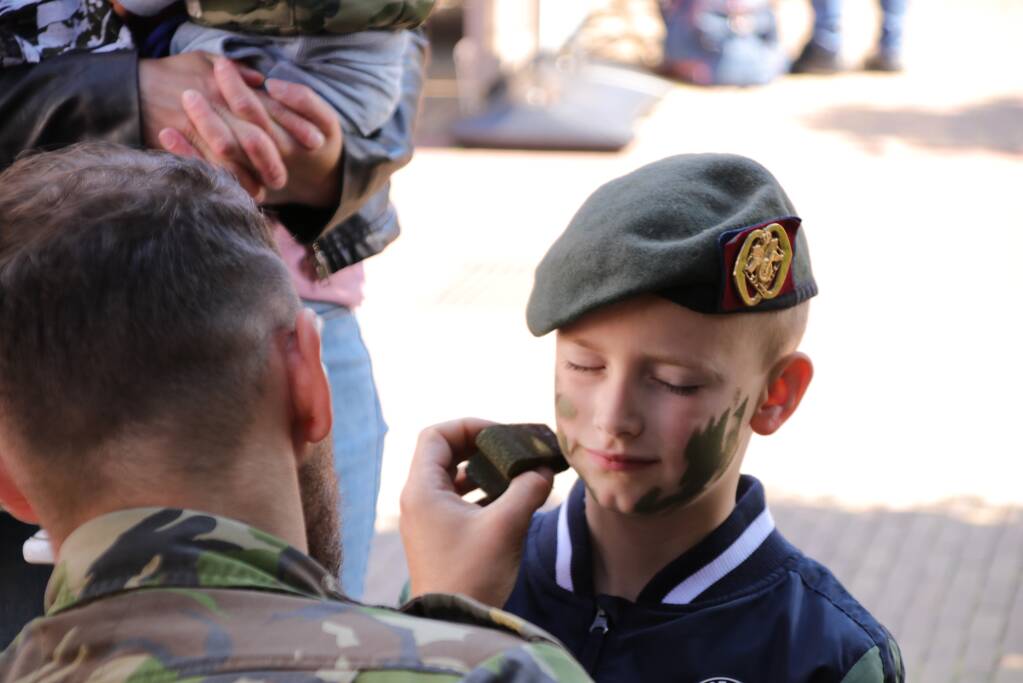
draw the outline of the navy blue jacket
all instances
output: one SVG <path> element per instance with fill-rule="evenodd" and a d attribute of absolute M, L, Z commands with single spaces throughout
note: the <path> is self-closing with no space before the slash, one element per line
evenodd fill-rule
<path fill-rule="evenodd" d="M 741 477 L 736 507 L 724 523 L 696 546 L 668 564 L 648 583 L 635 602 L 593 592 L 592 551 L 584 510 L 585 488 L 578 482 L 562 507 L 535 515 L 526 542 L 523 564 L 506 609 L 544 628 L 563 642 L 597 681 L 621 683 L 631 681 L 823 683 L 902 682 L 905 676 L 898 647 L 891 635 L 843 587 L 826 568 L 801 553 L 778 533 L 766 505 L 761 483 L 750 476 Z"/>

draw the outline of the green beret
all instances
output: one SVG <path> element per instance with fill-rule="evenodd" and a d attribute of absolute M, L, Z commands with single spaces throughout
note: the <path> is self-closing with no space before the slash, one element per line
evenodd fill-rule
<path fill-rule="evenodd" d="M 591 311 L 639 294 L 657 294 L 698 312 L 715 314 L 777 310 L 793 306 L 817 294 L 806 242 L 794 207 L 775 178 L 762 165 L 742 156 L 723 154 L 697 154 L 668 157 L 601 186 L 588 198 L 536 269 L 534 284 L 527 308 L 527 324 L 534 335 L 541 336 L 571 323 Z"/>

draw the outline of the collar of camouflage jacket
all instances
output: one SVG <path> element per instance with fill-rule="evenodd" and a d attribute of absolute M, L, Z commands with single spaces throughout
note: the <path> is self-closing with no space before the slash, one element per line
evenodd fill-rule
<path fill-rule="evenodd" d="M 46 614 L 52 614 L 93 599 L 124 591 L 149 587 L 172 588 L 222 588 L 270 590 L 319 598 L 341 598 L 337 580 L 314 560 L 278 538 L 237 521 L 200 512 L 163 508 L 141 508 L 115 512 L 91 520 L 74 531 L 64 542 L 46 594 Z"/>

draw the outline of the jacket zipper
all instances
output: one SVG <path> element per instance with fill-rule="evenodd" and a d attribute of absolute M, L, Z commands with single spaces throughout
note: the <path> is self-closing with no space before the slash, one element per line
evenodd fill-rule
<path fill-rule="evenodd" d="M 591 676 L 595 674 L 596 668 L 605 638 L 610 629 L 610 624 L 607 613 L 599 606 L 586 638 L 580 661 Z"/>

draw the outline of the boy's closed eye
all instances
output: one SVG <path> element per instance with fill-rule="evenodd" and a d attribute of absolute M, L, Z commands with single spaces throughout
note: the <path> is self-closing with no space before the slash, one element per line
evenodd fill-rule
<path fill-rule="evenodd" d="M 703 387 L 697 383 L 675 383 L 653 376 L 654 382 L 673 394 L 684 396 L 691 396 Z"/>
<path fill-rule="evenodd" d="M 598 362 L 592 361 L 585 363 L 576 363 L 565 359 L 564 365 L 568 370 L 580 372 L 596 372 L 604 369 L 604 365 Z"/>

